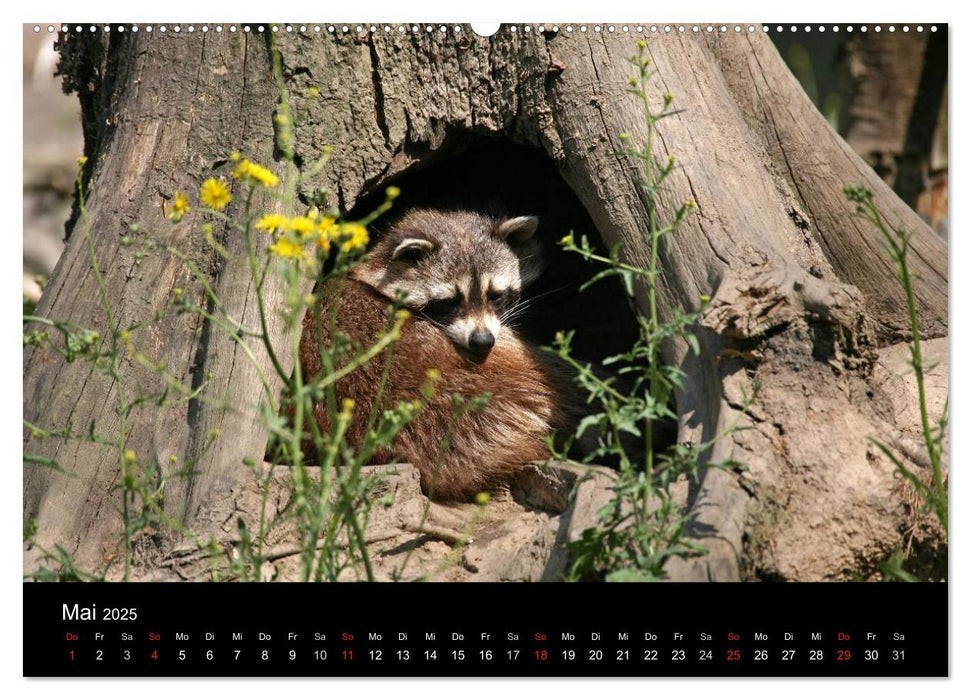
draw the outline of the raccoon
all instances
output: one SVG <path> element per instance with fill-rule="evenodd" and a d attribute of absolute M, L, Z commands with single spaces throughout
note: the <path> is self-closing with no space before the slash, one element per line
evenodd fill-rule
<path fill-rule="evenodd" d="M 392 453 L 375 455 L 380 460 L 398 459 L 414 464 L 420 472 L 423 491 L 440 501 L 462 501 L 495 487 L 501 478 L 530 461 L 547 457 L 546 439 L 553 431 L 571 431 L 581 412 L 577 391 L 569 371 L 521 339 L 509 325 L 521 308 L 521 294 L 543 271 L 540 244 L 533 239 L 539 220 L 532 216 L 501 218 L 470 211 L 441 211 L 418 209 L 410 211 L 378 238 L 368 257 L 354 267 L 341 292 L 336 328 L 357 343 L 369 345 L 388 328 L 387 309 L 390 301 L 403 294 L 405 306 L 412 312 L 394 349 L 380 408 L 418 397 L 430 368 L 441 373 L 434 395 L 414 421 L 399 433 Z M 337 397 L 355 400 L 355 415 L 363 417 L 349 428 L 348 439 L 358 445 L 364 436 L 365 420 L 374 406 L 385 363 L 378 358 L 337 382 Z M 318 325 L 326 335 L 329 323 L 318 323 L 309 314 L 304 323 L 300 352 L 304 371 L 310 378 L 321 371 L 318 347 Z M 491 397 L 482 412 L 464 411 L 455 423 L 447 449 L 442 452 L 453 417 L 452 394 L 473 397 L 486 393 Z M 313 417 L 325 431 L 329 425 L 326 407 L 316 404 Z M 330 318 L 327 308 L 336 301 L 325 296 L 323 318 Z"/>

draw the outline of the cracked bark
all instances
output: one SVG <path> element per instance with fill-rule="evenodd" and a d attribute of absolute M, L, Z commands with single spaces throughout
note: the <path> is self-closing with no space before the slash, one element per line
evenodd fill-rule
<path fill-rule="evenodd" d="M 878 234 L 856 219 L 841 194 L 843 184 L 862 182 L 872 188 L 889 221 L 913 232 L 921 326 L 930 337 L 947 335 L 947 244 L 931 232 L 836 136 L 809 103 L 766 37 L 759 32 L 747 37 L 660 36 L 649 42 L 659 81 L 655 105 L 666 89 L 674 93 L 682 115 L 661 122 L 659 143 L 683 165 L 668 182 L 666 215 L 688 198 L 699 208 L 662 255 L 661 308 L 694 307 L 701 296 L 717 292 L 698 358 L 673 343 L 665 357 L 689 375 L 678 400 L 682 439 L 708 439 L 737 421 L 754 429 L 717 442 L 710 459 L 735 459 L 753 467 L 745 475 L 710 469 L 692 491 L 692 532 L 711 549 L 707 557 L 670 564 L 673 579 L 728 580 L 744 577 L 839 578 L 870 567 L 886 553 L 908 513 L 892 504 L 895 481 L 887 461 L 869 454 L 867 435 L 895 438 L 908 429 L 879 407 L 872 381 L 875 353 L 905 333 L 907 315 L 889 263 L 878 246 Z M 279 36 L 301 163 L 314 163 L 327 145 L 334 148 L 329 167 L 305 186 L 327 188 L 345 210 L 403 173 L 447 154 L 460 134 L 504 138 L 543 149 L 584 205 L 606 244 L 623 243 L 628 262 L 645 266 L 649 253 L 641 242 L 647 219 L 634 168 L 611 155 L 619 133 L 644 141 L 644 120 L 626 90 L 633 36 L 503 32 L 487 40 L 465 30 L 458 36 L 434 32 Z M 256 327 L 248 275 L 219 265 L 207 249 L 192 242 L 189 226 L 173 227 L 162 218 L 159 203 L 176 189 L 191 190 L 226 153 L 239 149 L 263 163 L 272 161 L 275 94 L 266 44 L 257 36 L 218 35 L 138 36 L 70 36 L 64 43 L 65 68 L 80 86 L 97 71 L 105 91 L 84 98 L 92 233 L 121 325 L 151 316 L 187 277 L 182 267 L 159 255 L 136 262 L 119 240 L 132 222 L 186 250 L 217 277 L 220 296 L 243 323 Z M 250 476 L 242 457 L 261 459 L 267 436 L 260 422 L 240 411 L 201 405 L 189 411 L 142 409 L 132 419 L 129 444 L 139 455 L 197 461 L 193 477 L 170 482 L 165 507 L 198 533 L 231 541 L 233 496 Z M 25 451 L 57 457 L 76 478 L 28 466 L 25 478 L 25 516 L 39 519 L 41 543 L 65 545 L 88 566 L 120 553 L 116 455 L 81 444 L 38 441 L 25 434 Z M 93 422 L 107 435 L 118 424 L 107 380 L 33 349 L 25 354 L 25 418 L 46 427 Z M 229 406 L 252 406 L 260 402 L 260 384 L 225 336 L 176 318 L 135 344 L 150 344 L 182 381 L 209 376 L 211 390 Z M 104 324 L 80 229 L 75 229 L 38 312 L 94 328 Z M 824 496 L 828 504 L 818 511 L 850 528 L 833 536 L 832 552 L 804 556 L 806 524 L 825 530 L 810 506 Z M 842 462 L 837 470 L 795 437 L 803 432 L 818 437 L 817 451 L 833 450 Z M 858 435 L 839 430 L 837 449 L 827 443 L 827 430 L 849 410 Z M 756 378 L 767 388 L 745 415 L 738 410 Z M 129 366 L 125 376 L 151 387 L 153 378 Z M 753 303 L 756 292 L 777 302 L 769 308 Z M 213 429 L 222 436 L 211 450 L 202 449 Z M 807 382 L 822 403 L 812 409 Z"/>

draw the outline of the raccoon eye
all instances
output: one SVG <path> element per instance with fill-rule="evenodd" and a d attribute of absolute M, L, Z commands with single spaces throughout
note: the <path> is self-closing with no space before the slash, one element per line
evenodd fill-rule
<path fill-rule="evenodd" d="M 427 315 L 434 317 L 444 317 L 454 313 L 460 307 L 462 300 L 460 296 L 455 296 L 447 298 L 430 300 L 423 308 L 423 312 Z"/>
<path fill-rule="evenodd" d="M 518 300 L 518 295 L 515 290 L 509 289 L 499 291 L 495 290 L 491 290 L 487 292 L 487 299 L 490 304 L 498 310 L 504 310 L 515 305 Z"/>

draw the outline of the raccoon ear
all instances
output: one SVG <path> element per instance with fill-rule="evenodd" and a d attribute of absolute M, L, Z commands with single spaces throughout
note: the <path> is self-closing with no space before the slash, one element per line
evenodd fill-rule
<path fill-rule="evenodd" d="M 520 216 L 505 220 L 499 224 L 494 233 L 496 237 L 507 241 L 514 244 L 523 242 L 531 238 L 535 233 L 537 229 L 539 221 L 538 216 Z"/>
<path fill-rule="evenodd" d="M 402 240 L 396 246 L 391 256 L 391 260 L 415 263 L 437 248 L 435 243 L 426 239 L 409 237 Z"/>

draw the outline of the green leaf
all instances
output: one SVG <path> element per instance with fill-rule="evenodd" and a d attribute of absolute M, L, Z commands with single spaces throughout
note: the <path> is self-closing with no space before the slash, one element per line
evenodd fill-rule
<path fill-rule="evenodd" d="M 648 582 L 655 582 L 660 580 L 650 572 L 641 570 L 634 568 L 624 568 L 608 573 L 605 578 L 606 582 L 618 583 L 623 582 L 627 583 Z"/>

